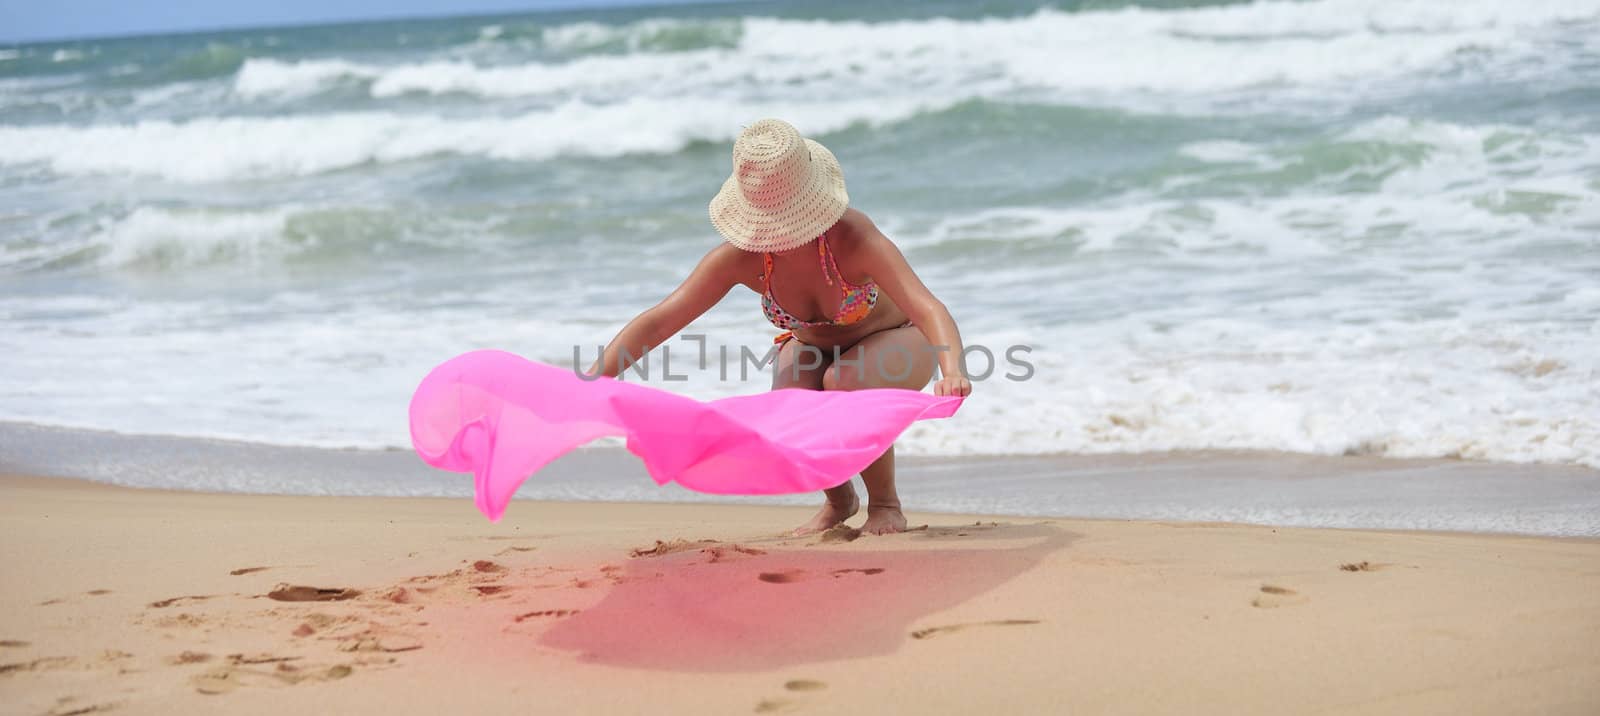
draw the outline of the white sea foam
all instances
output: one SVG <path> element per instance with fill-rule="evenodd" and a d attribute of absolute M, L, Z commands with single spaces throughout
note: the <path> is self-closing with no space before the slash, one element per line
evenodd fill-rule
<path fill-rule="evenodd" d="M 375 162 L 395 162 L 448 154 L 528 161 L 564 156 L 593 157 L 673 153 L 696 141 L 728 141 L 738 132 L 740 118 L 783 116 L 816 135 L 858 124 L 882 125 L 950 107 L 955 100 L 919 100 L 908 97 L 821 102 L 745 102 L 690 99 L 636 99 L 613 104 L 575 102 L 511 117 L 453 118 L 385 112 L 345 113 L 313 116 L 201 119 L 184 122 L 148 120 L 126 125 L 80 127 L 59 125 L 0 127 L 0 165 L 43 164 L 59 174 L 130 174 L 197 182 L 308 175 Z M 1600 140 L 1583 135 L 1539 134 L 1511 127 L 1475 127 L 1387 118 L 1353 129 L 1344 141 L 1415 145 L 1427 149 L 1428 160 L 1420 166 L 1402 168 L 1387 180 L 1394 190 L 1412 193 L 1443 188 L 1460 179 L 1536 153 L 1543 169 L 1591 166 L 1600 151 Z M 1271 148 L 1231 141 L 1194 143 L 1179 150 L 1183 155 L 1209 162 L 1250 162 L 1260 168 L 1275 166 Z M 1447 170 L 1448 162 L 1463 163 Z"/>
<path fill-rule="evenodd" d="M 1031 344 L 1032 379 L 1013 383 L 1000 375 L 1021 372 L 1003 363 L 953 422 L 916 425 L 902 443 L 907 454 L 978 454 L 1134 452 L 1217 448 L 1404 457 L 1457 457 L 1500 461 L 1572 463 L 1600 467 L 1600 426 L 1591 409 L 1600 398 L 1591 378 L 1600 367 L 1588 348 L 1600 335 L 1564 335 L 1553 329 L 1456 320 L 1402 324 L 1277 326 L 1250 317 L 1191 320 L 1177 328 L 1161 328 L 1152 314 L 1027 332 L 971 332 L 968 343 L 1002 347 L 1020 340 Z M 593 327 L 510 320 L 469 310 L 388 311 L 373 303 L 308 310 L 285 303 L 257 313 L 272 320 L 233 321 L 202 305 L 124 306 L 70 328 L 105 347 L 95 371 L 63 376 L 57 366 L 77 360 L 70 341 L 34 332 L 28 350 L 1 340 L 14 357 L 0 391 L 28 390 L 32 400 L 8 402 L 2 418 L 146 432 L 241 438 L 275 443 L 326 446 L 405 447 L 404 404 L 417 379 L 442 357 L 478 346 L 542 345 L 602 339 Z M 714 369 L 698 373 L 679 345 L 677 371 L 688 370 L 691 382 L 657 385 L 707 398 L 762 390 L 764 376 L 747 383 L 717 383 Z M 140 385 L 134 400 L 119 386 Z M 569 355 L 537 356 L 566 364 Z M 711 338 L 742 335 L 716 330 Z M 447 330 L 416 331 L 419 324 Z"/>
<path fill-rule="evenodd" d="M 1323 173 L 1302 178 L 1294 195 L 1266 198 L 1162 200 L 1137 192 L 1110 204 L 1068 209 L 1041 207 L 1003 207 L 964 216 L 947 217 L 927 231 L 905 239 L 912 248 L 957 240 L 1014 241 L 1074 237 L 1082 251 L 1111 250 L 1135 239 L 1154 239 L 1181 251 L 1198 246 L 1244 245 L 1278 254 L 1324 253 L 1387 240 L 1385 232 L 1408 231 L 1423 252 L 1435 251 L 1464 260 L 1473 256 L 1474 246 L 1460 244 L 1457 237 L 1475 235 L 1480 243 L 1495 244 L 1489 237 L 1521 242 L 1530 225 L 1580 238 L 1598 217 L 1600 188 L 1590 181 L 1594 167 L 1600 166 L 1600 135 L 1543 132 L 1503 125 L 1465 125 L 1388 116 L 1359 124 L 1318 145 L 1321 152 L 1344 147 L 1363 161 L 1331 166 Z M 1279 170 L 1293 165 L 1305 173 L 1307 146 L 1214 140 L 1188 143 L 1178 153 L 1221 168 L 1177 177 L 1180 184 L 1226 179 L 1230 171 L 1248 173 Z M 1506 208 L 1507 196 L 1536 195 L 1549 200 L 1539 207 Z M 1381 179 L 1378 192 L 1360 188 L 1374 179 Z"/>
<path fill-rule="evenodd" d="M 576 102 L 512 117 L 459 119 L 380 112 L 268 118 L 199 119 L 187 122 L 143 121 L 129 125 L 78 127 L 56 125 L 0 128 L 0 165 L 43 164 L 60 174 L 130 174 L 196 182 L 307 175 L 374 162 L 394 162 L 451 154 L 511 160 L 541 160 L 559 156 L 614 157 L 629 154 L 672 154 L 693 141 L 728 141 L 739 131 L 740 120 L 782 115 L 818 134 L 860 123 L 893 122 L 938 107 L 927 101 L 864 99 L 833 103 L 754 103 L 640 99 L 607 106 Z"/>
<path fill-rule="evenodd" d="M 213 263 L 255 262 L 266 256 L 289 251 L 292 247 L 284 241 L 284 232 L 291 207 L 255 212 L 179 211 L 141 207 L 123 219 L 108 223 L 90 240 L 105 247 L 100 263 L 112 267 L 186 266 Z"/>
<path fill-rule="evenodd" d="M 481 65 L 457 55 L 386 64 L 337 59 L 247 59 L 230 81 L 236 101 L 297 101 L 337 86 L 362 87 L 376 101 L 411 95 L 460 94 L 513 101 L 515 109 L 488 109 L 469 116 L 377 111 L 204 118 L 190 120 L 0 127 L 0 166 L 38 162 L 60 173 L 124 173 L 193 181 L 304 175 L 371 162 L 405 161 L 441 152 L 519 160 L 674 152 L 695 141 L 727 141 L 743 119 L 779 113 L 815 135 L 856 122 L 890 123 L 974 99 L 1216 111 L 1249 95 L 1246 105 L 1352 101 L 1393 79 L 1414 76 L 1428 81 L 1452 70 L 1464 54 L 1509 53 L 1498 65 L 1548 70 L 1571 52 L 1551 50 L 1541 33 L 1561 22 L 1600 26 L 1600 0 L 1506 4 L 1484 0 L 1455 4 L 1446 12 L 1434 3 L 1324 0 L 1310 3 L 1272 2 L 1165 11 L 1134 8 L 1074 13 L 1045 10 L 1024 17 L 962 21 L 939 19 L 874 23 L 743 18 L 735 44 L 682 51 L 579 55 L 571 60 Z M 584 24 L 545 29 L 551 41 L 581 43 L 592 33 L 645 33 L 682 28 L 677 20 L 619 28 Z M 205 93 L 157 87 L 134 98 L 140 107 L 196 103 Z M 1207 162 L 1236 147 L 1214 143 L 1188 147 L 1184 153 Z"/>
<path fill-rule="evenodd" d="M 1274 164 L 1270 156 L 1258 146 L 1242 142 L 1226 140 L 1213 140 L 1191 143 L 1179 148 L 1179 154 L 1202 161 L 1217 163 L 1243 163 L 1267 166 Z"/>
<path fill-rule="evenodd" d="M 738 23 L 737 45 L 655 53 L 638 39 L 682 23 L 664 20 L 619 27 L 584 22 L 545 30 L 546 41 L 561 47 L 603 46 L 612 41 L 628 42 L 630 53 L 579 56 L 571 61 L 483 67 L 458 59 L 383 67 L 317 59 L 292 63 L 253 59 L 241 69 L 236 87 L 246 96 L 271 91 L 302 95 L 339 80 L 370 81 L 376 98 L 406 93 L 463 93 L 501 97 L 581 91 L 665 95 L 782 88 L 786 91 L 850 93 L 864 91 L 968 92 L 994 98 L 1020 93 L 1066 101 L 1116 101 L 1117 94 L 1205 94 L 1265 86 L 1285 88 L 1339 84 L 1344 95 L 1357 95 L 1390 77 L 1451 70 L 1462 53 L 1510 53 L 1532 61 L 1552 60 L 1537 31 L 1555 23 L 1600 21 L 1600 1 L 1545 1 L 1511 4 L 1488 0 L 1443 5 L 1423 1 L 1325 0 L 1318 2 L 1270 2 L 1157 12 L 1139 8 L 1071 13 L 1049 10 L 1018 18 L 960 21 L 941 19 L 873 23 L 745 18 Z"/>
<path fill-rule="evenodd" d="M 991 399 L 974 406 L 981 415 L 958 429 L 924 425 L 911 436 L 911 444 L 946 455 L 973 452 L 1138 452 L 1180 449 L 1236 448 L 1332 454 L 1353 453 L 1400 457 L 1448 456 L 1506 461 L 1570 462 L 1600 467 L 1600 422 L 1592 413 L 1600 395 L 1589 378 L 1600 366 L 1584 345 L 1600 335 L 1563 336 L 1556 330 L 1448 320 L 1430 324 L 1276 327 L 1245 318 L 1193 320 L 1171 330 L 1152 331 L 1144 318 L 1080 326 L 1032 354 L 1040 373 L 1033 384 L 983 383 Z"/>
<path fill-rule="evenodd" d="M 281 203 L 262 208 L 214 207 L 185 208 L 141 206 L 127 212 L 114 212 L 85 221 L 82 213 L 68 211 L 49 220 L 87 227 L 47 241 L 0 245 L 0 273 L 57 263 L 76 266 L 88 264 L 108 273 L 126 272 L 137 275 L 182 275 L 214 268 L 266 268 L 301 261 L 315 262 L 321 258 L 346 259 L 351 255 L 367 255 L 380 259 L 390 252 L 399 253 L 402 264 L 413 250 L 427 253 L 458 252 L 464 248 L 479 252 L 503 251 L 526 239 L 516 234 L 495 233 L 497 225 L 505 223 L 504 216 L 472 214 L 459 215 L 424 209 L 401 210 L 390 206 L 352 206 Z"/>
<path fill-rule="evenodd" d="M 248 98 L 275 97 L 279 98 L 304 96 L 319 91 L 325 86 L 342 78 L 369 79 L 379 76 L 381 70 L 342 60 L 313 60 L 286 62 L 272 59 L 254 58 L 246 61 L 234 75 L 233 90 L 237 95 Z"/>

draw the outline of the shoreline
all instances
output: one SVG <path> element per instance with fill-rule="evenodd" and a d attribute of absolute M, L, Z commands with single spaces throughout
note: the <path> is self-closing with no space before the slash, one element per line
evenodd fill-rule
<path fill-rule="evenodd" d="M 1115 517 L 1060 515 L 972 513 L 920 509 L 908 510 L 932 519 L 973 518 L 981 520 L 1025 520 L 1064 521 L 1091 524 L 1144 524 L 1174 527 L 1266 529 L 1284 529 L 1339 533 L 1465 537 L 1479 537 L 1585 543 L 1600 543 L 1600 537 L 1585 535 L 1558 535 L 1437 529 L 1322 526 L 1313 527 L 1202 520 L 1161 520 Z M 20 474 L 0 470 L 0 485 L 32 486 L 37 488 L 92 491 L 102 489 L 120 490 L 176 496 L 221 497 L 292 500 L 371 501 L 381 503 L 419 502 L 439 505 L 449 509 L 462 505 L 487 528 L 495 527 L 473 507 L 469 497 L 422 495 L 321 495 L 221 492 L 169 487 L 145 487 L 115 484 L 82 477 L 42 474 Z M 750 502 L 678 501 L 517 498 L 508 510 L 530 503 L 547 506 L 615 506 L 639 509 L 667 506 L 690 508 L 732 507 L 762 509 L 808 518 L 818 505 L 808 503 L 803 505 Z M 865 513 L 859 513 L 846 522 L 860 522 Z"/>
<path fill-rule="evenodd" d="M 1307 527 L 1600 537 L 1600 470 L 1579 466 L 1526 465 L 1445 460 L 1212 451 L 1177 453 L 976 457 L 900 457 L 902 500 L 914 509 L 934 513 L 1225 523 Z M 232 494 L 446 497 L 471 501 L 471 477 L 427 468 L 411 451 L 301 448 L 205 439 L 138 435 L 48 427 L 0 421 L 0 472 L 53 475 L 126 486 Z M 634 456 L 620 448 L 584 446 L 551 463 L 521 486 L 511 510 L 526 501 L 815 506 L 815 494 L 750 497 L 700 495 L 672 485 L 657 487 Z"/>
<path fill-rule="evenodd" d="M 453 710 L 476 711 L 718 713 L 836 712 L 846 707 L 941 712 L 981 709 L 1243 713 L 1330 710 L 1358 713 L 1481 712 L 1592 713 L 1600 704 L 1600 540 L 910 513 L 918 531 L 884 537 L 783 537 L 810 506 L 519 502 L 494 526 L 457 499 L 240 495 L 131 489 L 60 478 L 3 475 L 0 479 L 0 566 L 0 684 L 23 713 L 114 713 Z"/>

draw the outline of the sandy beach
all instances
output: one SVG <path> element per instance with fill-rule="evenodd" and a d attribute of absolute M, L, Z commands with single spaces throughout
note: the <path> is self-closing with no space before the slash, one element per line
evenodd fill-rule
<path fill-rule="evenodd" d="M 875 0 L 459 0 L 174 3 L 56 1 L 0 10 L 0 715 L 249 714 L 1566 714 L 1600 716 L 1600 164 L 1600 0 Z M 885 384 L 958 395 L 973 391 L 957 413 L 907 423 L 850 405 L 920 398 L 852 395 L 819 409 L 771 387 Z M 905 505 L 910 531 L 863 537 L 864 514 L 822 535 L 790 536 L 847 476 L 878 506 Z M 511 360 L 459 360 L 489 350 L 578 371 L 639 352 L 622 385 L 563 388 L 570 376 Z"/>
<path fill-rule="evenodd" d="M 801 507 L 518 501 L 501 524 L 490 525 L 461 499 L 231 495 L 129 489 L 66 479 L 13 476 L 0 479 L 0 691 L 6 714 L 343 712 L 760 713 L 906 712 L 1241 713 L 1596 713 L 1600 706 L 1600 543 L 1594 540 L 911 513 L 920 530 L 889 537 L 782 537 L 781 530 L 809 514 Z"/>

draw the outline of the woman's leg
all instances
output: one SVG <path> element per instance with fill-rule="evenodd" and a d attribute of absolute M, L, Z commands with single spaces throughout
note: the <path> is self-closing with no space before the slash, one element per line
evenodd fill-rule
<path fill-rule="evenodd" d="M 793 388 L 821 390 L 823 386 L 823 378 L 832 354 L 818 350 L 803 350 L 804 344 L 796 339 L 790 339 L 782 346 L 773 366 L 772 389 Z M 859 512 L 859 499 L 851 482 L 847 481 L 825 491 L 826 503 L 813 518 L 793 531 L 794 536 L 823 531 L 843 522 Z"/>
<path fill-rule="evenodd" d="M 913 326 L 906 326 L 872 334 L 841 355 L 837 364 L 828 367 L 822 381 L 824 390 L 848 390 L 891 387 L 921 390 L 931 379 L 937 364 L 937 355 L 922 332 Z M 860 473 L 868 492 L 868 518 L 861 528 L 865 532 L 878 535 L 902 531 L 907 527 L 895 486 L 894 451 L 892 447 Z"/>

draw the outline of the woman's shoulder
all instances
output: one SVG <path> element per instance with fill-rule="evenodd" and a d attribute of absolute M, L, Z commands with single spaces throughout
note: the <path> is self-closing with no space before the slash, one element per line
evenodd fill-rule
<path fill-rule="evenodd" d="M 725 242 L 721 242 L 709 249 L 702 261 L 725 279 L 735 283 L 751 286 L 758 284 L 762 267 L 761 254 L 746 251 Z"/>
<path fill-rule="evenodd" d="M 864 231 L 876 231 L 876 226 L 866 213 L 854 207 L 847 207 L 839 221 L 840 225 L 853 233 L 858 233 Z"/>
<path fill-rule="evenodd" d="M 868 215 L 853 207 L 847 208 L 838 225 L 842 230 L 838 232 L 839 238 L 837 248 L 843 252 L 848 252 L 871 243 L 881 241 L 890 241 L 887 237 L 873 222 Z"/>

